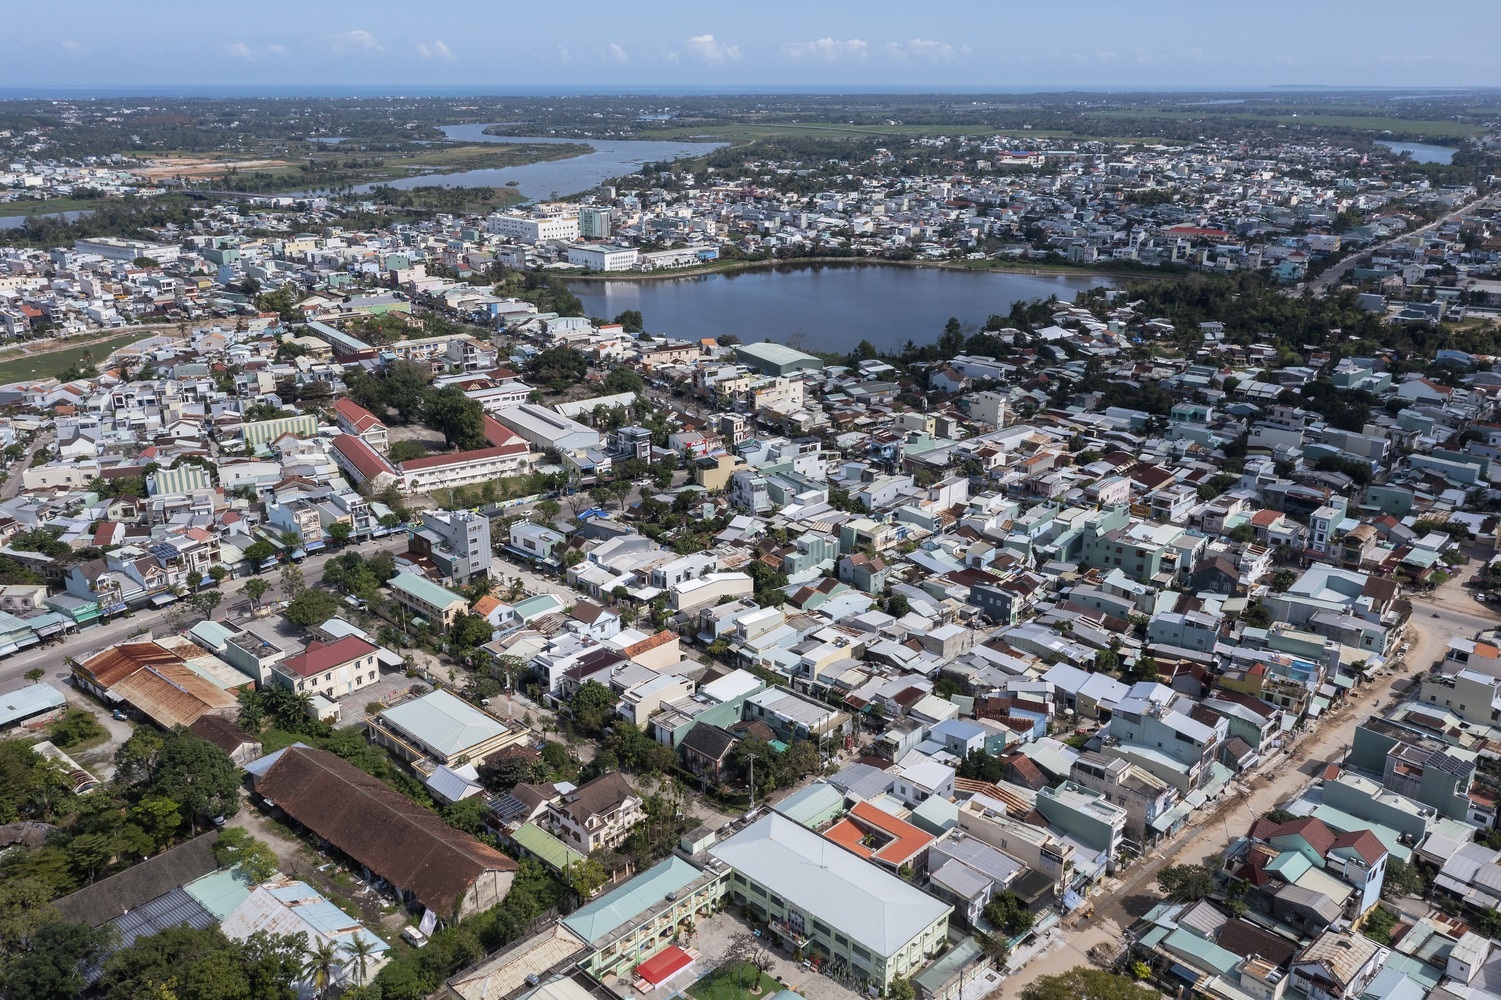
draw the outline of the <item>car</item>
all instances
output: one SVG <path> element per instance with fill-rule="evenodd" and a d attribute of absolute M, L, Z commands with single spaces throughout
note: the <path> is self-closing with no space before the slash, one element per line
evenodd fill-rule
<path fill-rule="evenodd" d="M 111 718 L 117 721 L 127 721 L 128 718 L 125 712 L 119 709 L 115 709 L 112 713 Z"/>

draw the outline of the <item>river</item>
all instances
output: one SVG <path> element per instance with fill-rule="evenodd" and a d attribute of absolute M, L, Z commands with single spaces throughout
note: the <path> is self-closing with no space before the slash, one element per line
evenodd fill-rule
<path fill-rule="evenodd" d="M 1446 146 L 1419 143 L 1401 142 L 1380 142 L 1376 145 L 1384 146 L 1395 153 L 1407 152 L 1414 162 L 1448 164 L 1452 163 L 1455 148 Z"/>
<path fill-rule="evenodd" d="M 992 314 L 1006 315 L 1014 302 L 1055 296 L 1067 302 L 1082 290 L 1113 283 L 1106 277 L 1005 272 L 969 272 L 936 268 L 848 264 L 782 265 L 771 269 L 667 279 L 570 281 L 569 286 L 582 301 L 587 315 L 611 319 L 624 310 L 641 310 L 646 330 L 686 341 L 732 333 L 747 343 L 770 339 L 795 347 L 835 353 L 850 352 L 863 338 L 882 350 L 898 350 L 909 340 L 922 345 L 936 340 L 951 315 L 967 325 L 980 325 Z"/>
<path fill-rule="evenodd" d="M 483 142 L 503 144 L 543 144 L 582 143 L 592 147 L 593 152 L 570 158 L 501 168 L 469 170 L 443 174 L 425 174 L 381 183 L 397 189 L 436 185 L 455 187 L 502 187 L 514 182 L 521 193 L 533 199 L 567 196 L 593 189 L 612 178 L 635 172 L 645 163 L 700 156 L 727 144 L 704 142 L 653 141 L 486 135 L 487 123 L 441 127 L 446 139 L 455 142 Z M 354 188 L 358 192 L 368 191 L 378 185 L 368 184 Z"/>

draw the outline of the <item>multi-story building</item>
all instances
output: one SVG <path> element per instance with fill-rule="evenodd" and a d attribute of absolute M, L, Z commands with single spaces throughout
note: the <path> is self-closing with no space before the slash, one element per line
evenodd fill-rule
<path fill-rule="evenodd" d="M 409 573 L 401 573 L 389 582 L 393 598 L 412 616 L 419 617 L 430 624 L 435 630 L 446 632 L 457 614 L 468 609 L 468 602 L 462 597 L 422 577 Z M 408 628 L 411 623 L 403 619 L 401 624 Z"/>
<path fill-rule="evenodd" d="M 643 801 L 619 772 L 609 772 L 581 786 L 548 805 L 547 822 L 559 839 L 581 853 L 588 854 L 597 849 L 615 849 L 623 843 L 631 828 L 644 819 Z"/>
<path fill-rule="evenodd" d="M 541 242 L 572 242 L 580 237 L 579 217 L 575 216 L 535 217 L 498 214 L 487 217 L 487 232 L 516 239 L 522 243 L 531 245 Z"/>
<path fill-rule="evenodd" d="M 728 896 L 771 925 L 772 930 L 804 954 L 846 965 L 868 988 L 884 991 L 894 978 L 911 976 L 947 945 L 947 928 L 953 908 L 779 814 L 773 812 L 708 850 L 711 857 L 730 867 Z"/>
<path fill-rule="evenodd" d="M 456 585 L 463 585 L 476 578 L 489 578 L 492 556 L 489 518 L 468 510 L 447 511 L 422 511 L 420 526 L 412 532 L 409 551 L 430 558 L 438 567 L 445 579 Z"/>
<path fill-rule="evenodd" d="M 579 209 L 578 220 L 580 237 L 586 239 L 609 239 L 612 229 L 612 209 L 605 207 L 596 207 L 584 206 Z"/>
<path fill-rule="evenodd" d="M 331 643 L 311 642 L 302 653 L 284 658 L 270 665 L 270 676 L 276 685 L 301 693 L 320 695 L 330 700 L 341 698 L 375 682 L 379 678 L 378 648 L 357 636 L 348 636 Z"/>

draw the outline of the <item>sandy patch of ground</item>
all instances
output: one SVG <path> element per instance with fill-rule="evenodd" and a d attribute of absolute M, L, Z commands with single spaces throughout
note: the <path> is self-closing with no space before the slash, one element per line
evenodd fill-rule
<path fill-rule="evenodd" d="M 183 157 L 148 161 L 148 165 L 135 168 L 132 172 L 148 178 L 193 177 L 217 176 L 231 169 L 248 170 L 284 167 L 293 165 L 288 161 L 279 159 L 215 159 L 199 157 Z"/>

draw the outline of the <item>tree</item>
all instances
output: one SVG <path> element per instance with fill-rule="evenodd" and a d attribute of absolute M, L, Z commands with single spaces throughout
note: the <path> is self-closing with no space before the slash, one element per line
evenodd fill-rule
<path fill-rule="evenodd" d="M 309 588 L 296 595 L 287 606 L 284 613 L 289 620 L 307 629 L 323 623 L 336 616 L 339 610 L 339 602 L 335 596 L 323 590 Z"/>
<path fill-rule="evenodd" d="M 261 600 L 270 589 L 270 582 L 260 578 L 252 578 L 246 582 L 243 590 L 254 606 L 259 607 Z"/>
<path fill-rule="evenodd" d="M 600 860 L 590 857 L 578 862 L 569 864 L 565 873 L 566 880 L 570 888 L 582 899 L 587 899 L 609 881 L 609 874 Z"/>
<path fill-rule="evenodd" d="M 1175 865 L 1161 870 L 1156 877 L 1157 885 L 1162 892 L 1176 902 L 1195 902 L 1209 897 L 1214 892 L 1214 879 L 1211 871 L 1200 865 Z"/>
<path fill-rule="evenodd" d="M 1297 580 L 1297 574 L 1289 569 L 1279 569 L 1272 575 L 1269 585 L 1274 592 L 1285 593 Z"/>
<path fill-rule="evenodd" d="M 307 959 L 303 967 L 303 973 L 313 990 L 315 997 L 321 997 L 335 981 L 340 964 L 337 946 L 331 940 L 324 938 L 315 942 L 307 951 Z"/>
<path fill-rule="evenodd" d="M 478 779 L 485 788 L 493 793 L 507 792 L 517 784 L 541 782 L 547 779 L 549 770 L 544 761 L 525 753 L 513 753 L 494 756 L 478 769 Z"/>
<path fill-rule="evenodd" d="M 428 457 L 430 449 L 420 441 L 402 440 L 391 444 L 387 456 L 392 463 L 398 463 Z"/>
<path fill-rule="evenodd" d="M 58 747 L 66 749 L 103 735 L 106 731 L 91 711 L 80 708 L 68 708 L 62 717 L 55 721 L 50 728 L 51 741 Z"/>
<path fill-rule="evenodd" d="M 172 839 L 182 824 L 182 815 L 177 803 L 167 798 L 158 796 L 144 798 L 129 810 L 131 821 L 138 825 L 152 841 L 153 848 L 158 850 L 170 843 Z"/>
<path fill-rule="evenodd" d="M 1020 898 L 1010 891 L 1006 891 L 992 898 L 991 902 L 985 907 L 984 916 L 993 926 L 1001 929 L 1013 939 L 1024 934 L 1033 928 L 1035 916 Z"/>
<path fill-rule="evenodd" d="M 891 980 L 887 990 L 887 995 L 893 1000 L 915 1000 L 915 990 L 910 980 L 902 976 L 896 976 Z"/>
<path fill-rule="evenodd" d="M 156 756 L 152 777 L 147 786 L 147 794 L 166 797 L 179 804 L 195 834 L 200 821 L 235 814 L 239 807 L 240 770 L 221 749 L 189 732 L 185 727 L 178 726 L 164 735 Z"/>
<path fill-rule="evenodd" d="M 463 450 L 469 450 L 481 447 L 486 443 L 483 406 L 467 396 L 459 386 L 448 386 L 429 393 L 426 397 L 423 410 L 426 422 L 432 427 L 444 434 L 448 447 Z"/>
<path fill-rule="evenodd" d="M 208 620 L 213 618 L 216 609 L 223 599 L 224 594 L 214 591 L 192 593 L 187 599 L 185 603 L 201 620 Z"/>
<path fill-rule="evenodd" d="M 284 598 L 290 600 L 296 597 L 306 589 L 306 585 L 300 565 L 296 561 L 288 560 L 282 568 L 278 584 Z"/>
<path fill-rule="evenodd" d="M 580 728 L 589 733 L 599 733 L 604 727 L 615 710 L 615 698 L 608 688 L 597 681 L 589 680 L 580 686 L 570 703 L 570 709 L 574 719 Z"/>
<path fill-rule="evenodd" d="M 1385 898 L 1394 899 L 1406 896 L 1421 897 L 1425 895 L 1427 888 L 1427 883 L 1421 872 L 1416 866 L 1397 858 L 1388 858 L 1381 894 Z"/>
<path fill-rule="evenodd" d="M 0 995 L 31 1000 L 71 1000 L 85 989 L 84 970 L 101 958 L 111 938 L 109 930 L 61 920 L 49 907 L 38 907 L 40 922 L 25 935 L 14 938 L 8 933 L 0 944 L 3 954 L 3 963 L 0 967 Z"/>
<path fill-rule="evenodd" d="M 219 585 L 231 575 L 231 571 L 222 564 L 216 564 L 210 568 L 208 574 L 215 584 Z"/>
<path fill-rule="evenodd" d="M 1021 1000 L 1152 1000 L 1159 995 L 1140 986 L 1127 977 L 1100 970 L 1080 966 L 1058 975 L 1042 976 L 1025 986 L 1020 993 Z"/>
<path fill-rule="evenodd" d="M 244 548 L 244 555 L 258 574 L 261 570 L 261 565 L 275 555 L 276 551 L 272 545 L 264 540 L 257 540 Z"/>
<path fill-rule="evenodd" d="M 300 978 L 307 945 L 307 934 L 283 935 L 258 932 L 243 942 L 229 940 L 218 926 L 199 931 L 184 924 L 141 939 L 106 959 L 99 987 L 106 1000 L 138 1000 L 143 997 L 162 1000 L 296 1000 L 292 985 Z"/>
<path fill-rule="evenodd" d="M 341 548 L 348 544 L 351 538 L 353 529 L 349 523 L 337 520 L 329 525 L 327 531 L 335 545 Z"/>
<path fill-rule="evenodd" d="M 455 648 L 467 650 L 490 642 L 494 635 L 494 631 L 488 620 L 480 615 L 467 612 L 461 612 L 455 616 L 449 631 L 449 638 Z"/>
<path fill-rule="evenodd" d="M 263 883 L 277 874 L 279 859 L 271 848 L 241 827 L 231 827 L 222 832 L 213 846 L 214 859 L 223 867 L 236 867 L 251 885 Z"/>
<path fill-rule="evenodd" d="M 641 333 L 644 329 L 644 319 L 641 310 L 624 310 L 615 317 L 613 322 L 620 324 L 626 333 Z"/>
<path fill-rule="evenodd" d="M 645 382 L 637 372 L 623 366 L 613 368 L 605 377 L 603 381 L 603 387 L 609 394 L 640 393 L 645 389 Z"/>
<path fill-rule="evenodd" d="M 376 953 L 376 943 L 365 933 L 356 933 L 351 935 L 343 942 L 342 947 L 346 957 L 346 963 L 353 971 L 357 987 L 364 987 L 367 978 L 369 963 Z"/>

